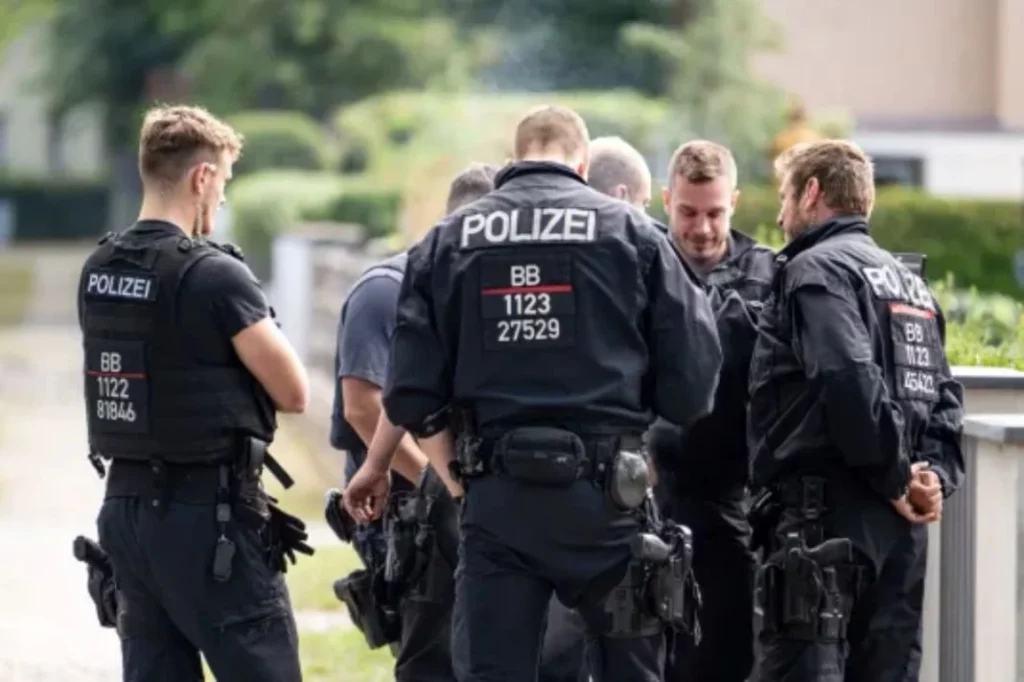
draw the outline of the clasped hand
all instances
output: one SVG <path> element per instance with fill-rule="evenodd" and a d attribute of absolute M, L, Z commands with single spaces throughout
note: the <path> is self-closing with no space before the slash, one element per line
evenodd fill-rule
<path fill-rule="evenodd" d="M 912 464 L 908 491 L 902 498 L 892 501 L 893 506 L 900 515 L 913 523 L 929 523 L 937 521 L 941 518 L 943 501 L 942 487 L 938 475 L 928 469 L 928 462 L 919 462 Z"/>

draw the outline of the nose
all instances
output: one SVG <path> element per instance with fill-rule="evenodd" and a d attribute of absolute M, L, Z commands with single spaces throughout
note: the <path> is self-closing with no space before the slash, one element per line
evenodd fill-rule
<path fill-rule="evenodd" d="M 710 222 L 707 217 L 701 216 L 695 221 L 694 230 L 695 235 L 704 237 L 711 233 Z"/>

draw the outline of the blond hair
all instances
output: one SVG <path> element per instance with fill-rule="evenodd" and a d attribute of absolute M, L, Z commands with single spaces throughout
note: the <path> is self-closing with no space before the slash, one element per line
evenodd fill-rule
<path fill-rule="evenodd" d="M 735 188 L 737 181 L 737 167 L 732 154 L 726 147 L 707 140 L 694 140 L 677 147 L 669 162 L 669 183 L 676 177 L 681 177 L 694 184 L 701 184 L 713 181 L 721 177 L 727 177 Z"/>
<path fill-rule="evenodd" d="M 534 107 L 525 114 L 516 127 L 514 147 L 514 159 L 520 161 L 532 151 L 548 150 L 554 147 L 560 150 L 566 158 L 587 158 L 589 145 L 589 133 L 585 123 L 578 113 L 566 107 L 555 105 Z"/>
<path fill-rule="evenodd" d="M 869 217 L 875 200 L 874 168 L 870 158 L 857 144 L 844 140 L 830 139 L 798 144 L 790 148 L 777 157 L 774 163 L 775 174 L 781 185 L 792 189 L 797 200 L 801 197 L 810 179 L 817 180 L 825 206 L 840 214 Z"/>
<path fill-rule="evenodd" d="M 243 143 L 243 136 L 231 127 L 201 107 L 183 106 L 162 106 L 150 109 L 146 114 L 141 129 L 139 153 L 139 170 L 144 182 L 153 182 L 173 185 L 180 181 L 187 170 L 197 163 L 202 161 L 217 163 L 221 154 L 227 150 L 233 161 L 239 157 Z"/>

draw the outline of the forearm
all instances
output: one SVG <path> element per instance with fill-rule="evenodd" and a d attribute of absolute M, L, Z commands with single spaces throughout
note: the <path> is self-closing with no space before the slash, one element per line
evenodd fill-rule
<path fill-rule="evenodd" d="M 461 497 L 464 489 L 451 476 L 449 465 L 454 458 L 455 438 L 449 429 L 444 429 L 433 436 L 419 441 L 419 445 L 432 467 L 444 483 L 453 497 Z"/>
<path fill-rule="evenodd" d="M 427 457 L 403 428 L 396 426 L 389 421 L 385 413 L 381 409 L 376 429 L 368 450 L 365 466 L 380 471 L 393 470 L 407 480 L 413 483 L 417 482 L 422 471 L 427 464 Z"/>

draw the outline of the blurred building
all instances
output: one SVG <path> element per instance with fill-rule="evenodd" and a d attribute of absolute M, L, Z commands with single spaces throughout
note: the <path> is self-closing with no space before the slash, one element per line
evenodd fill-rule
<path fill-rule="evenodd" d="M 36 27 L 23 33 L 0 52 L 0 174 L 41 176 L 58 175 L 95 176 L 105 168 L 102 143 L 101 112 L 95 107 L 83 107 L 61 117 L 51 116 L 42 82 L 46 62 L 47 33 L 44 27 Z"/>
<path fill-rule="evenodd" d="M 874 156 L 880 181 L 918 186 L 938 195 L 1024 197 L 1024 0 L 762 0 L 768 14 L 781 24 L 786 36 L 784 52 L 759 57 L 760 71 L 803 100 L 810 110 L 846 108 L 856 123 L 852 137 Z"/>

